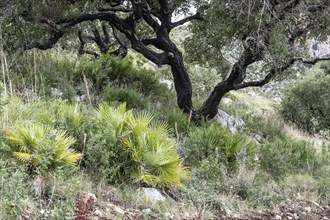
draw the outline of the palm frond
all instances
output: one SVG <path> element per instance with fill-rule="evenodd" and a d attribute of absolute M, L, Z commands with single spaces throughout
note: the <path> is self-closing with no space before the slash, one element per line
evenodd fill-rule
<path fill-rule="evenodd" d="M 14 146 L 18 146 L 21 151 L 28 152 L 32 151 L 38 144 L 38 140 L 42 138 L 44 134 L 44 131 L 40 126 L 30 125 L 26 127 L 22 127 L 16 126 L 13 130 L 9 129 L 7 131 L 7 137 L 6 135 L 7 140 L 9 140 L 13 147 Z"/>
<path fill-rule="evenodd" d="M 125 117 L 125 112 L 122 110 L 127 108 L 123 106 L 119 106 L 118 108 L 114 108 L 110 106 L 107 104 L 104 103 L 99 106 L 98 115 L 100 122 L 100 123 L 104 123 L 107 125 L 111 125 L 113 129 L 115 132 L 115 136 L 118 137 L 119 137 L 123 129 L 124 122 L 123 118 Z"/>
<path fill-rule="evenodd" d="M 157 120 L 158 121 L 152 121 L 149 126 L 149 130 L 154 132 L 155 133 L 159 135 L 163 135 L 167 136 L 171 131 L 171 130 L 166 122 Z"/>
<path fill-rule="evenodd" d="M 16 149 L 13 153 L 13 157 L 22 163 L 29 165 L 28 167 L 33 167 L 37 169 L 41 167 L 44 172 L 47 172 L 48 169 L 53 169 L 59 166 L 67 165 L 72 166 L 76 164 L 78 160 L 82 157 L 82 154 L 76 153 L 69 148 L 75 143 L 75 139 L 67 135 L 65 131 L 57 131 L 51 127 L 47 126 L 39 125 L 29 125 L 25 127 L 16 126 L 14 130 L 7 130 L 7 140 L 13 144 L 18 147 L 18 152 Z"/>
<path fill-rule="evenodd" d="M 130 125 L 133 133 L 135 136 L 140 136 L 144 131 L 147 127 L 153 118 L 153 117 L 150 113 L 146 112 L 139 112 L 138 114 L 134 116 L 133 120 L 130 121 Z"/>
<path fill-rule="evenodd" d="M 75 166 L 82 157 L 83 155 L 79 153 L 69 152 L 70 153 L 65 153 L 67 154 L 62 157 L 60 157 L 59 156 L 58 161 L 63 162 L 67 165 L 71 166 Z"/>
<path fill-rule="evenodd" d="M 66 131 L 62 131 L 64 132 L 56 132 L 55 143 L 56 149 L 61 150 L 66 150 L 76 142 L 74 138 L 69 136 L 67 136 Z"/>
<path fill-rule="evenodd" d="M 31 161 L 33 157 L 33 155 L 29 153 L 19 152 L 13 152 L 13 156 L 19 161 L 23 163 L 25 163 Z"/>
<path fill-rule="evenodd" d="M 137 175 L 135 179 L 136 182 L 140 181 L 145 183 L 151 186 L 155 187 L 159 181 L 159 176 L 148 174 L 143 174 L 141 175 Z"/>

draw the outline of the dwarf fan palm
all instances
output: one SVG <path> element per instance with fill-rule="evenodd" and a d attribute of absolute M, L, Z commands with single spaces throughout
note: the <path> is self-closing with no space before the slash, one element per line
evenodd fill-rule
<path fill-rule="evenodd" d="M 70 166 L 74 166 L 82 156 L 82 154 L 76 153 L 69 147 L 75 143 L 75 140 L 64 132 L 57 131 L 48 126 L 38 125 L 29 125 L 25 127 L 21 127 L 17 126 L 13 129 L 8 129 L 6 137 L 12 150 L 12 156 L 18 160 L 21 164 L 25 165 L 30 173 L 40 172 L 43 173 L 61 167 Z"/>
<path fill-rule="evenodd" d="M 164 122 L 154 122 L 152 115 L 146 112 L 142 112 L 135 114 L 131 111 L 126 111 L 126 105 L 123 104 L 116 108 L 114 108 L 106 104 L 102 104 L 99 108 L 98 115 L 99 122 L 102 128 L 101 132 L 109 131 L 109 126 L 113 131 L 117 139 L 115 145 L 111 147 L 113 151 L 118 153 L 114 165 L 121 164 L 122 169 L 118 170 L 122 172 L 117 175 L 122 178 L 132 178 L 136 181 L 140 181 L 153 186 L 170 186 L 172 185 L 181 186 L 182 179 L 186 177 L 186 172 L 176 151 L 177 143 L 173 140 L 169 138 L 169 130 L 167 126 Z M 109 132 L 103 135 L 111 135 Z"/>

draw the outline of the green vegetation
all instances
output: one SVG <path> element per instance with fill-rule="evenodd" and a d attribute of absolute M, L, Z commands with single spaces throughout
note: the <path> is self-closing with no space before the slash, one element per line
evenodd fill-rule
<path fill-rule="evenodd" d="M 91 146 L 87 149 L 88 165 L 94 168 L 90 168 L 104 174 L 109 178 L 111 182 L 122 182 L 131 179 L 134 181 L 141 181 L 152 186 L 181 186 L 186 173 L 176 152 L 176 142 L 168 137 L 168 129 L 166 124 L 162 122 L 153 121 L 151 115 L 146 112 L 134 113 L 131 111 L 126 111 L 126 104 L 122 104 L 116 108 L 111 107 L 108 105 L 103 104 L 99 106 L 99 110 L 96 115 L 96 122 L 97 126 L 94 131 L 93 136 L 91 140 L 95 146 Z"/>
<path fill-rule="evenodd" d="M 282 103 L 282 108 L 281 112 L 284 118 L 288 121 L 294 123 L 297 127 L 306 131 L 310 133 L 316 133 L 321 131 L 325 132 L 329 131 L 330 127 L 330 101 L 330 76 L 329 71 L 330 67 L 324 64 L 324 65 L 316 69 L 309 70 L 307 75 L 302 79 L 290 88 L 287 92 Z"/>
<path fill-rule="evenodd" d="M 77 220 L 100 219 L 238 219 L 325 219 L 330 210 L 330 157 L 329 126 L 330 98 L 329 37 L 330 29 L 328 0 L 289 0 L 285 1 L 227 0 L 133 0 L 69 0 L 45 1 L 0 0 L 0 219 L 72 219 Z M 263 98 L 272 93 L 274 100 Z"/>
<path fill-rule="evenodd" d="M 56 131 L 52 128 L 34 124 L 24 127 L 17 125 L 13 130 L 9 129 L 5 132 L 7 133 L 6 138 L 8 140 L 12 156 L 17 159 L 19 163 L 25 167 L 29 173 L 37 173 L 43 175 L 60 167 L 70 166 L 74 166 L 82 156 L 82 154 L 75 153 L 70 147 L 74 144 L 75 140 L 71 137 L 67 136 L 66 132 L 62 132 Z"/>
<path fill-rule="evenodd" d="M 211 164 L 218 160 L 218 166 L 224 165 L 229 168 L 234 169 L 238 164 L 238 160 L 239 156 L 246 157 L 243 159 L 250 160 L 251 163 L 255 157 L 257 146 L 249 141 L 248 138 L 241 135 L 236 135 L 232 134 L 228 131 L 217 124 L 211 124 L 206 127 L 198 128 L 194 128 L 189 134 L 189 138 L 186 143 L 185 151 L 185 159 L 186 163 L 192 166 L 198 166 L 199 162 L 204 162 L 204 160 L 211 160 Z"/>
<path fill-rule="evenodd" d="M 124 215 L 117 212 L 119 207 L 127 211 L 132 218 L 181 219 L 215 219 L 227 211 L 242 212 L 286 205 L 288 201 L 306 201 L 306 206 L 311 202 L 322 205 L 330 200 L 329 175 L 330 159 L 329 142 L 290 134 L 289 129 L 270 101 L 235 92 L 226 95 L 233 103 L 221 106 L 228 113 L 244 120 L 246 124 L 234 134 L 214 121 L 202 121 L 198 124 L 194 123 L 190 116 L 174 108 L 174 100 L 170 98 L 172 92 L 161 85 L 152 74 L 145 78 L 136 77 L 147 70 L 147 75 L 151 72 L 127 59 L 121 61 L 115 58 L 110 69 L 103 69 L 102 64 L 107 57 L 92 61 L 85 57 L 70 61 L 53 52 L 36 53 L 37 66 L 47 58 L 48 64 L 37 69 L 37 79 L 43 79 L 43 84 L 31 77 L 35 72 L 34 68 L 25 70 L 27 77 L 19 78 L 16 65 L 12 70 L 12 92 L 8 85 L 6 92 L 1 93 L 0 102 L 1 129 L 0 134 L 0 173 L 1 217 L 8 219 L 23 218 L 28 215 L 32 219 L 54 219 L 73 218 L 77 209 L 79 198 L 84 203 L 92 197 L 96 208 L 91 207 L 90 218 L 122 219 Z M 166 201 L 153 203 L 143 197 L 141 187 L 155 187 L 167 197 Z M 21 92 L 22 79 L 24 79 L 24 90 L 34 92 L 24 97 Z M 86 95 L 85 101 L 74 99 L 78 96 Z M 68 70 L 65 84 L 60 82 Z M 55 69 L 59 75 L 50 74 Z M 56 90 L 63 94 L 54 94 Z M 112 65 L 114 73 L 110 71 Z"/>

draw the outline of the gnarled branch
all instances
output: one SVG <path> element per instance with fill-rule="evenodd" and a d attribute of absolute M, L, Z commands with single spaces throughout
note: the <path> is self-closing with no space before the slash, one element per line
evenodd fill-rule
<path fill-rule="evenodd" d="M 322 61 L 329 61 L 330 59 L 330 57 L 325 57 L 323 58 L 316 58 L 312 60 L 305 60 L 301 58 L 293 58 L 286 64 L 280 67 L 276 67 L 272 68 L 268 74 L 264 77 L 264 79 L 253 81 L 248 82 L 244 82 L 240 84 L 234 86 L 233 89 L 236 90 L 242 89 L 248 87 L 260 87 L 270 82 L 278 73 L 282 73 L 283 72 L 289 68 L 295 63 L 298 61 L 299 61 L 305 64 L 310 64 L 314 65 L 319 62 Z"/>
<path fill-rule="evenodd" d="M 197 13 L 191 16 L 185 18 L 176 22 L 172 23 L 172 28 L 177 27 L 193 20 L 204 20 L 204 19 L 198 11 Z"/>

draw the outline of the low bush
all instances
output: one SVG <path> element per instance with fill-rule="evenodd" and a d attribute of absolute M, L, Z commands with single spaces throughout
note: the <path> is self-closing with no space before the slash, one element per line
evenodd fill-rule
<path fill-rule="evenodd" d="M 32 186 L 32 182 L 28 181 L 28 175 L 24 172 L 17 168 L 15 164 L 10 164 L 13 165 L 9 167 L 6 165 L 4 165 L 0 158 L 0 202 L 1 206 L 0 211 L 0 215 L 2 219 L 17 219 L 18 214 L 23 210 L 29 206 L 32 207 L 37 204 L 31 199 L 32 195 L 31 190 Z"/>
<path fill-rule="evenodd" d="M 306 131 L 310 133 L 316 133 L 322 130 L 330 130 L 330 101 L 330 74 L 326 73 L 326 69 L 330 69 L 330 66 L 328 66 L 323 69 L 309 70 L 310 74 L 303 79 L 294 83 L 286 93 L 283 99 L 282 104 L 282 108 L 281 112 L 284 118 L 288 121 L 294 123 L 297 127 Z"/>
<path fill-rule="evenodd" d="M 55 100 L 49 101 L 44 101 L 42 100 L 26 102 L 20 99 L 16 98 L 12 98 L 6 107 L 8 112 L 7 120 L 9 126 L 15 126 L 16 124 L 33 123 L 54 126 L 55 122 L 54 117 L 54 113 L 57 106 L 60 102 Z"/>
<path fill-rule="evenodd" d="M 130 57 L 123 58 L 114 57 L 109 55 L 105 55 L 98 60 L 88 57 L 84 57 L 83 59 L 77 67 L 74 78 L 79 81 L 82 81 L 84 75 L 93 82 L 93 84 L 97 91 L 102 91 L 110 83 L 115 84 L 116 86 L 133 88 L 139 91 L 145 95 L 151 95 L 158 96 L 163 94 L 167 89 L 165 85 L 161 84 L 156 76 L 154 71 L 141 67 L 136 67 Z"/>
<path fill-rule="evenodd" d="M 251 114 L 245 114 L 242 119 L 246 123 L 245 130 L 253 135 L 257 134 L 261 136 L 263 142 L 264 141 L 269 140 L 267 141 L 273 140 L 279 138 L 279 139 L 283 139 L 287 136 L 284 130 L 284 120 L 278 115 L 273 113 L 263 114 L 263 116 L 255 114 L 251 112 Z"/>
<path fill-rule="evenodd" d="M 284 140 L 280 139 L 267 143 L 263 144 L 260 149 L 260 164 L 262 169 L 271 174 L 274 179 L 278 180 L 284 176 L 288 174 L 295 174 L 300 173 L 313 174 L 317 170 L 320 165 L 321 161 L 320 161 L 316 151 L 311 145 L 311 144 L 305 141 L 298 141 L 288 138 Z"/>
<path fill-rule="evenodd" d="M 113 86 L 108 85 L 105 89 L 103 93 L 103 98 L 102 96 L 103 101 L 108 102 L 114 102 L 121 103 L 126 102 L 127 104 L 127 108 L 130 109 L 135 108 L 133 109 L 138 109 L 142 110 L 147 108 L 148 104 L 148 102 L 145 97 L 134 89 L 126 88 L 117 88 Z"/>
<path fill-rule="evenodd" d="M 57 88 L 63 91 L 69 91 L 71 86 L 74 81 L 72 77 L 75 70 L 77 60 L 73 59 L 72 53 L 64 56 L 59 52 L 54 51 L 46 51 L 48 52 L 34 50 L 32 51 L 26 51 L 23 56 L 18 57 L 15 61 L 15 65 L 12 65 L 10 70 L 11 74 L 10 78 L 14 91 L 15 91 L 22 96 L 26 96 L 26 91 L 30 91 L 31 94 L 37 94 L 41 96 L 47 95 L 45 96 L 51 95 L 52 88 Z"/>
<path fill-rule="evenodd" d="M 193 127 L 193 123 L 190 120 L 189 116 L 188 115 L 183 113 L 182 111 L 178 109 L 173 108 L 171 109 L 166 109 L 162 114 L 161 119 L 166 122 L 169 126 L 174 132 L 178 132 L 179 134 L 183 134 L 185 135 L 189 133 L 189 130 L 192 125 Z"/>
<path fill-rule="evenodd" d="M 253 162 L 256 151 L 256 145 L 251 142 L 248 138 L 238 134 L 232 134 L 228 131 L 217 124 L 207 124 L 205 127 L 192 129 L 189 134 L 189 137 L 186 143 L 185 152 L 185 160 L 188 165 L 193 165 L 195 166 L 205 159 L 214 159 L 220 163 L 222 163 L 231 169 L 234 169 L 238 162 L 238 156 L 243 157 L 251 162 Z"/>
<path fill-rule="evenodd" d="M 69 55 L 65 56 L 59 56 L 59 53 L 53 50 L 48 52 L 26 52 L 23 57 L 20 57 L 10 71 L 12 72 L 11 77 L 13 88 L 17 95 L 29 99 L 36 99 L 40 96 L 53 96 L 67 100 L 74 101 L 77 95 L 87 95 L 87 88 L 93 103 L 98 100 L 98 96 L 102 94 L 104 89 L 110 84 L 115 86 L 124 88 L 116 93 L 123 96 L 127 93 L 131 93 L 126 88 L 134 89 L 145 96 L 151 96 L 156 100 L 163 99 L 164 95 L 170 93 L 165 85 L 161 83 L 153 70 L 145 68 L 141 65 L 136 65 L 130 55 L 124 59 L 108 55 L 104 55 L 97 59 L 87 56 L 76 59 Z"/>

